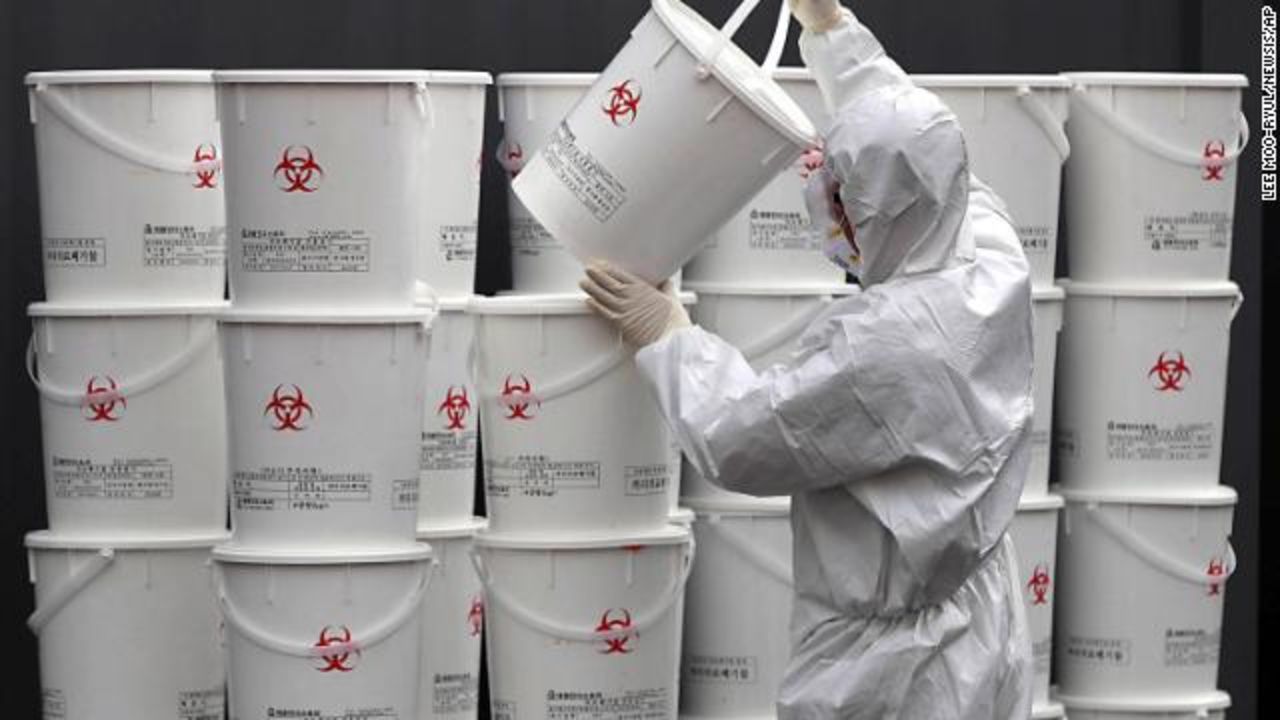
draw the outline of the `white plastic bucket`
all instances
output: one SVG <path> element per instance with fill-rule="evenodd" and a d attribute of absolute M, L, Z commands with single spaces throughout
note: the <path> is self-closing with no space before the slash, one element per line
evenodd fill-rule
<path fill-rule="evenodd" d="M 51 303 L 142 303 L 156 305 L 204 305 L 225 299 L 225 228 L 221 169 L 222 151 L 211 70 L 110 70 L 30 73 L 26 78 L 36 146 L 46 295 Z"/>
<path fill-rule="evenodd" d="M 1061 696 L 1137 702 L 1193 701 L 1216 690 L 1225 588 L 1237 565 L 1229 540 L 1237 494 L 1229 488 L 1219 487 L 1178 498 L 1137 495 L 1122 496 L 1062 491 L 1067 501 L 1058 551 L 1058 598 L 1054 668 Z"/>
<path fill-rule="evenodd" d="M 720 32 L 679 0 L 653 0 L 651 9 L 632 32 L 630 40 L 513 182 L 513 189 L 530 212 L 581 261 L 603 258 L 656 283 L 674 275 L 731 215 L 819 139 L 810 120 L 771 78 L 772 67 L 760 68 L 729 39 L 759 0 L 746 0 Z M 661 221 L 662 233 L 652 230 Z"/>
<path fill-rule="evenodd" d="M 1009 532 L 1015 546 L 1019 568 L 1019 580 L 1031 636 L 1035 671 L 1034 703 L 1039 706 L 1050 703 L 1050 668 L 1052 660 L 1054 603 L 1057 536 L 1059 512 L 1064 505 L 1063 499 L 1057 495 L 1040 498 L 1021 500 L 1019 511 Z"/>
<path fill-rule="evenodd" d="M 680 718 L 774 718 L 778 691 L 791 655 L 789 628 L 793 591 L 790 501 L 780 498 L 769 507 L 718 502 L 688 502 L 698 515 L 693 530 L 699 552 L 686 591 L 681 674 Z"/>
<path fill-rule="evenodd" d="M 216 548 L 218 600 L 224 614 L 231 718 L 393 718 L 407 720 L 418 716 L 422 600 L 431 579 L 431 549 L 425 545 L 408 545 L 401 550 L 376 553 L 322 552 L 298 554 L 249 551 L 232 545 Z"/>
<path fill-rule="evenodd" d="M 219 616 L 210 587 L 209 550 L 226 535 L 143 539 L 133 538 L 71 539 L 44 530 L 26 535 L 31 581 L 35 586 L 36 610 L 27 623 L 39 638 L 39 659 L 45 718 L 72 720 L 137 720 L 141 718 L 222 718 L 224 708 L 224 667 L 219 641 Z"/>
<path fill-rule="evenodd" d="M 1063 324 L 1064 291 L 1059 287 L 1035 288 L 1033 292 L 1034 345 L 1033 388 L 1034 412 L 1030 445 L 1031 457 L 1023 492 L 1023 497 L 1036 498 L 1047 496 L 1049 485 L 1055 385 L 1058 336 Z"/>
<path fill-rule="evenodd" d="M 1238 287 L 1232 283 L 1161 288 L 1091 285 L 1068 283 L 1058 376 L 1057 444 L 1062 485 L 1075 489 L 1178 493 L 1218 485 L 1231 323 L 1243 300 Z"/>
<path fill-rule="evenodd" d="M 425 233 L 424 199 L 447 176 L 428 166 L 432 119 L 438 117 L 431 102 L 429 71 L 292 70 L 288 71 L 219 71 L 215 73 L 226 153 L 228 256 L 232 300 L 238 308 L 361 308 L 410 307 L 414 299 L 416 270 Z"/>
<path fill-rule="evenodd" d="M 1151 701 L 1103 701 L 1091 698 L 1063 698 L 1070 720 L 1225 720 L 1227 710 L 1231 705 L 1231 697 L 1223 692 L 1215 691 L 1200 698 L 1184 701 L 1161 700 Z"/>
<path fill-rule="evenodd" d="M 1052 286 L 1055 276 L 1063 166 L 1072 150 L 1064 129 L 1068 114 L 1070 81 L 1057 75 L 919 75 L 912 78 L 919 85 L 935 93 L 956 114 L 963 129 L 972 172 L 994 189 L 1009 207 L 1031 269 L 1033 285 Z"/>
<path fill-rule="evenodd" d="M 698 293 L 698 303 L 691 311 L 693 321 L 740 350 L 755 370 L 761 371 L 788 358 L 800 336 L 837 298 L 857 291 L 856 286 L 842 285 L 822 289 L 809 287 L 745 288 L 708 283 L 686 284 L 686 288 Z M 681 481 L 681 495 L 689 500 L 757 503 L 769 508 L 777 501 L 773 498 L 756 498 L 723 489 L 705 479 L 684 459 Z"/>
<path fill-rule="evenodd" d="M 430 543 L 434 553 L 434 575 L 421 607 L 422 638 L 422 656 L 419 687 L 418 719 L 446 718 L 453 720 L 473 720 L 477 717 L 484 608 L 482 587 L 470 559 L 475 534 L 485 526 L 484 520 L 477 518 L 465 523 L 448 527 L 418 528 L 418 540 Z"/>
<path fill-rule="evenodd" d="M 676 718 L 684 588 L 693 558 L 693 545 L 688 529 L 669 527 L 658 531 L 603 540 L 557 544 L 485 534 L 478 535 L 474 557 L 486 592 L 486 641 L 492 718 L 542 718 L 600 716 L 607 712 L 615 717 Z"/>
<path fill-rule="evenodd" d="M 1243 75 L 1155 74 L 1145 73 L 1082 73 L 1066 75 L 1074 84 L 1067 130 L 1076 151 L 1066 169 L 1067 190 L 1065 208 L 1070 236 L 1071 278 L 1091 282 L 1163 283 L 1193 281 L 1225 281 L 1229 276 L 1238 160 L 1248 141 L 1248 126 L 1240 107 L 1247 80 Z"/>
<path fill-rule="evenodd" d="M 816 146 L 809 149 L 792 165 L 778 175 L 727 222 L 714 232 L 708 244 L 685 266 L 684 279 L 686 283 L 713 283 L 735 287 L 755 287 L 812 285 L 825 288 L 846 283 L 845 272 L 824 258 L 822 234 L 812 229 L 804 196 L 804 188 L 810 176 L 821 168 L 823 154 Z M 779 68 L 773 78 L 825 134 L 832 123 L 821 92 L 808 70 L 801 68 Z"/>
<path fill-rule="evenodd" d="M 232 524 L 238 544 L 276 548 L 344 548 L 411 544 L 417 517 L 424 393 L 430 311 L 422 310 L 360 315 L 300 315 L 234 312 L 224 315 L 223 332 L 230 434 Z"/>
<path fill-rule="evenodd" d="M 1031 717 L 1032 720 L 1063 720 L 1066 718 L 1065 709 L 1061 703 L 1055 702 L 1044 704 L 1038 703 L 1032 706 Z"/>
<path fill-rule="evenodd" d="M 665 525 L 670 508 L 670 445 L 667 427 L 647 386 L 634 365 L 633 352 L 613 326 L 590 311 L 583 295 L 477 297 L 469 308 L 475 319 L 477 363 L 475 375 L 481 406 L 487 508 L 491 531 L 505 533 L 610 533 L 648 530 Z"/>
<path fill-rule="evenodd" d="M 226 531 L 227 447 L 223 365 L 217 342 L 217 307 L 189 308 L 61 307 L 40 303 L 28 307 L 34 327 L 27 357 L 28 371 L 40 394 L 47 510 L 50 527 L 61 536 L 133 535 L 141 527 L 161 535 L 208 535 Z"/>
<path fill-rule="evenodd" d="M 471 377 L 472 348 L 474 340 L 474 320 L 465 312 L 469 299 L 440 300 L 440 313 L 433 324 L 426 368 L 426 389 L 421 444 L 421 465 L 418 508 L 418 526 L 423 527 L 467 523 L 474 516 L 480 400 Z"/>
<path fill-rule="evenodd" d="M 417 278 L 445 297 L 469 296 L 473 293 L 477 247 L 486 91 L 494 79 L 486 72 L 430 71 L 424 98 L 428 107 L 426 151 L 423 166 L 431 175 L 424 193 L 417 200 L 425 214 L 424 241 L 419 254 Z"/>

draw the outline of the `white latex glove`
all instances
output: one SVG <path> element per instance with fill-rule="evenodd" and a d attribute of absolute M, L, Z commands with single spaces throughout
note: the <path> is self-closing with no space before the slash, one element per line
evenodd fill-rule
<path fill-rule="evenodd" d="M 603 261 L 594 261 L 586 269 L 587 276 L 579 285 L 589 295 L 588 304 L 593 310 L 617 326 L 626 341 L 639 348 L 652 344 L 678 329 L 691 326 L 690 318 L 667 281 L 657 289 L 641 278 Z"/>
<path fill-rule="evenodd" d="M 823 33 L 837 26 L 842 18 L 841 6 L 838 0 L 788 0 L 791 11 L 801 26 L 808 31 L 815 33 Z"/>

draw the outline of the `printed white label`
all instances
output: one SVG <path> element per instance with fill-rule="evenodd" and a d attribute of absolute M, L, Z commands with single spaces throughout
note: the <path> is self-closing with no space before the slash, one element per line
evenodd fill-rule
<path fill-rule="evenodd" d="M 1129 640 L 1105 638 L 1089 638 L 1073 636 L 1068 636 L 1063 639 L 1065 655 L 1072 659 L 1088 663 L 1119 667 L 1124 667 L 1129 665 L 1131 661 L 1131 644 Z"/>
<path fill-rule="evenodd" d="M 266 716 L 267 720 L 400 720 L 401 716 L 393 707 L 353 708 L 347 708 L 340 710 L 331 710 L 312 707 L 282 707 L 268 706 Z"/>
<path fill-rule="evenodd" d="M 225 229 L 221 226 L 199 228 L 189 225 L 175 225 L 145 224 L 143 234 L 142 262 L 145 268 L 216 267 L 225 263 Z"/>
<path fill-rule="evenodd" d="M 555 497 L 560 491 L 599 489 L 601 482 L 601 469 L 599 461 L 560 461 L 541 456 L 532 455 L 500 460 L 486 461 L 486 484 L 488 494 L 492 497 Z"/>
<path fill-rule="evenodd" d="M 539 223 L 531 217 L 516 217 L 511 219 L 509 229 L 510 243 L 513 253 L 538 257 L 544 250 L 563 249 L 562 245 Z"/>
<path fill-rule="evenodd" d="M 474 430 L 457 432 L 453 431 L 422 432 L 421 469 L 428 472 L 438 472 L 468 470 L 475 470 L 477 455 L 476 444 L 477 434 Z"/>
<path fill-rule="evenodd" d="M 1058 427 L 1053 432 L 1057 451 L 1064 456 L 1078 457 L 1079 451 L 1079 447 L 1078 436 L 1076 430 Z"/>
<path fill-rule="evenodd" d="M 634 466 L 625 466 L 624 471 L 624 482 L 626 495 L 633 496 L 642 496 L 666 493 L 670 476 L 670 468 L 668 462 L 656 465 Z"/>
<path fill-rule="evenodd" d="M 757 659 L 753 657 L 737 656 L 686 655 L 681 665 L 684 680 L 690 682 L 739 685 L 744 684 L 754 684 L 758 682 Z"/>
<path fill-rule="evenodd" d="M 1057 230 L 1048 226 L 1018 226 L 1017 231 L 1025 253 L 1046 253 L 1050 251 L 1052 242 Z"/>
<path fill-rule="evenodd" d="M 1159 423 L 1132 423 L 1111 421 L 1107 426 L 1107 456 L 1109 460 L 1170 462 L 1175 461 L 1201 461 L 1210 459 L 1215 446 L 1214 424 L 1210 422 L 1163 425 Z"/>
<path fill-rule="evenodd" d="M 393 511 L 399 511 L 416 510 L 419 502 L 419 481 L 416 477 L 412 479 L 399 479 L 393 481 L 391 504 Z"/>
<path fill-rule="evenodd" d="M 549 169 L 594 217 L 601 223 L 608 221 L 627 201 L 627 188 L 589 152 L 576 145 L 576 137 L 566 123 L 562 122 L 541 154 Z"/>
<path fill-rule="evenodd" d="M 446 674 L 438 673 L 433 676 L 433 712 L 438 715 L 471 712 L 476 708 L 478 697 L 478 679 L 468 672 Z"/>
<path fill-rule="evenodd" d="M 219 688 L 200 691 L 185 691 L 179 693 L 177 720 L 224 720 L 224 688 Z"/>
<path fill-rule="evenodd" d="M 1165 215 L 1153 215 L 1144 217 L 1144 240 L 1151 250 L 1159 252 L 1168 251 L 1193 252 L 1203 250 L 1223 250 L 1229 247 L 1232 229 L 1232 217 L 1230 213 L 1219 211 L 1196 211 L 1181 216 Z"/>
<path fill-rule="evenodd" d="M 1219 632 L 1212 632 L 1202 629 L 1171 629 L 1166 629 L 1165 638 L 1164 663 L 1166 667 L 1181 667 L 1215 665 L 1219 662 L 1219 657 L 1221 636 Z"/>
<path fill-rule="evenodd" d="M 371 257 L 371 237 L 363 230 L 313 229 L 299 235 L 290 235 L 283 230 L 247 229 L 241 231 L 242 267 L 246 272 L 323 273 L 364 273 L 370 271 Z"/>
<path fill-rule="evenodd" d="M 43 703 L 42 708 L 43 720 L 65 720 L 67 711 L 65 698 L 62 690 L 53 688 L 47 688 L 43 690 Z"/>
<path fill-rule="evenodd" d="M 145 459 L 115 459 L 108 463 L 95 463 L 87 459 L 54 456 L 52 460 L 53 490 L 55 497 L 62 499 L 138 500 L 172 500 L 174 493 L 173 466 L 167 458 Z"/>
<path fill-rule="evenodd" d="M 1034 672 L 1039 675 L 1048 675 L 1050 671 L 1053 642 L 1051 637 L 1033 643 Z"/>
<path fill-rule="evenodd" d="M 45 238 L 43 243 L 45 262 L 50 265 L 61 267 L 105 267 L 107 263 L 106 243 L 105 238 Z"/>
<path fill-rule="evenodd" d="M 546 717 L 550 720 L 666 720 L 674 715 L 667 688 L 650 688 L 610 692 L 592 690 L 580 691 L 563 691 L 552 689 L 547 692 Z"/>
<path fill-rule="evenodd" d="M 238 510 L 260 510 L 321 511 L 329 509 L 336 503 L 372 502 L 372 475 L 367 473 L 327 473 L 315 468 L 267 467 L 254 472 L 238 471 L 233 476 L 233 496 Z"/>
<path fill-rule="evenodd" d="M 477 240 L 478 231 L 476 223 L 467 225 L 443 225 L 438 228 L 438 243 L 439 249 L 446 262 L 470 262 L 476 258 Z"/>
<path fill-rule="evenodd" d="M 820 251 L 822 247 L 822 235 L 812 230 L 808 219 L 803 213 L 796 211 L 773 211 L 753 209 L 750 213 L 748 227 L 748 246 L 751 250 L 772 251 Z"/>
<path fill-rule="evenodd" d="M 517 716 L 516 709 L 516 703 L 513 701 L 493 699 L 491 703 L 492 720 L 516 720 Z"/>

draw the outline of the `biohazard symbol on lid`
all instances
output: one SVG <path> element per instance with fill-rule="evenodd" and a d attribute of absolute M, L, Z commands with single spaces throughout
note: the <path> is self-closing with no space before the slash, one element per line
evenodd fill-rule
<path fill-rule="evenodd" d="M 277 431 L 300 431 L 305 430 L 306 426 L 300 424 L 305 413 L 307 417 L 313 417 L 313 409 L 307 401 L 301 389 L 296 385 L 292 385 L 293 394 L 282 394 L 283 385 L 278 385 L 264 411 L 264 415 L 269 413 L 273 415 L 276 425 L 272 428 Z"/>
<path fill-rule="evenodd" d="M 91 422 L 116 422 L 119 418 L 116 413 L 118 408 L 122 410 L 127 409 L 127 400 L 118 393 L 118 386 L 115 380 L 109 376 L 105 376 L 106 385 L 99 385 L 99 376 L 93 376 L 88 380 L 84 402 L 87 412 L 85 418 Z"/>
<path fill-rule="evenodd" d="M 1225 181 L 1223 174 L 1225 168 L 1226 144 L 1220 140 L 1216 141 L 1210 141 L 1206 143 L 1203 155 L 1204 161 L 1204 174 L 1201 178 L 1205 181 Z"/>
<path fill-rule="evenodd" d="M 475 637 L 480 635 L 483 629 L 484 619 L 484 607 L 483 598 L 478 595 L 472 598 L 467 616 L 467 622 L 470 629 L 470 636 Z"/>
<path fill-rule="evenodd" d="M 198 189 L 216 189 L 216 177 L 218 172 L 217 159 L 217 148 L 211 144 L 200 144 L 195 150 L 193 160 L 196 165 L 195 175 L 198 181 L 192 186 Z"/>
<path fill-rule="evenodd" d="M 612 634 L 619 630 L 626 630 L 632 626 L 632 618 L 630 612 L 625 609 L 610 609 L 605 611 L 595 631 L 602 634 Z M 605 637 L 606 648 L 600 650 L 601 654 L 628 654 L 632 651 L 626 647 L 632 638 L 630 634 Z"/>
<path fill-rule="evenodd" d="M 355 669 L 356 662 L 361 656 L 361 650 L 353 645 L 351 630 L 345 626 L 326 626 L 320 633 L 319 638 L 314 647 L 322 649 L 337 646 L 332 654 L 321 653 L 319 658 L 324 664 L 315 668 L 322 673 L 336 672 L 347 673 Z"/>
<path fill-rule="evenodd" d="M 529 414 L 531 405 L 540 407 L 540 402 L 533 392 L 531 383 L 526 376 L 520 375 L 521 383 L 517 384 L 513 382 L 513 376 L 506 377 L 499 401 L 507 408 L 508 413 L 505 419 L 510 420 L 531 420 L 535 417 Z"/>
<path fill-rule="evenodd" d="M 1162 352 L 1157 362 L 1149 372 L 1148 377 L 1155 377 L 1159 384 L 1155 386 L 1156 390 L 1162 392 L 1179 392 L 1183 390 L 1185 381 L 1192 373 L 1181 352 L 1177 353 L 1177 360 L 1172 359 L 1167 352 Z"/>
<path fill-rule="evenodd" d="M 323 169 L 315 160 L 313 151 L 307 146 L 290 146 L 284 148 L 279 164 L 275 166 L 273 176 L 280 182 L 279 188 L 288 193 L 298 192 L 311 193 L 317 189 L 324 175 Z"/>
<path fill-rule="evenodd" d="M 448 421 L 446 430 L 466 430 L 465 421 L 471 407 L 466 389 L 450 386 L 443 401 L 437 409 L 437 414 L 444 414 Z"/>
<path fill-rule="evenodd" d="M 1207 571 L 1207 574 L 1210 580 L 1208 592 L 1208 596 L 1221 596 L 1222 582 L 1218 579 L 1224 577 L 1226 573 L 1224 561 L 1219 558 L 1215 558 L 1210 561 Z"/>
<path fill-rule="evenodd" d="M 1027 589 L 1032 593 L 1032 606 L 1048 605 L 1048 594 L 1051 587 L 1051 580 L 1048 569 L 1045 565 L 1037 565 L 1034 570 L 1031 578 L 1027 585 Z"/>
<path fill-rule="evenodd" d="M 802 154 L 798 162 L 798 168 L 800 177 L 807 180 L 815 173 L 821 169 L 825 161 L 825 157 L 823 149 L 819 147 L 811 147 Z"/>
<path fill-rule="evenodd" d="M 609 89 L 608 104 L 601 108 L 615 126 L 622 126 L 625 119 L 627 125 L 633 124 L 638 114 L 638 108 L 642 95 L 641 89 L 637 84 L 632 88 L 633 80 L 629 79 Z"/>

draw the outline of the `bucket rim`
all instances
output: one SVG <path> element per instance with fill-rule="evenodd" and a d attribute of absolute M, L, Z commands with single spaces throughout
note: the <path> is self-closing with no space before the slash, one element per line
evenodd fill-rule
<path fill-rule="evenodd" d="M 219 315 L 219 321 L 230 324 L 290 324 L 313 325 L 367 325 L 422 324 L 432 321 L 437 314 L 430 309 L 418 307 L 359 310 L 348 310 L 260 309 L 250 309 L 238 308 L 233 305 Z"/>
<path fill-rule="evenodd" d="M 791 500 L 788 496 L 777 498 L 759 498 L 749 501 L 734 499 L 706 499 L 682 498 L 681 503 L 698 515 L 717 515 L 731 517 L 760 516 L 775 517 L 789 517 L 791 506 Z"/>
<path fill-rule="evenodd" d="M 1060 74 L 1076 86 L 1166 87 L 1219 88 L 1245 88 L 1249 86 L 1248 77 L 1242 74 L 1224 73 L 1129 72 L 1103 71 L 1090 71 L 1088 72 L 1064 72 Z"/>
<path fill-rule="evenodd" d="M 1132 283 L 1094 283 L 1063 279 L 1056 282 L 1066 293 L 1068 298 L 1074 296 L 1097 297 L 1170 298 L 1235 298 L 1239 296 L 1240 288 L 1236 283 L 1229 281 L 1217 281 L 1191 282 L 1183 284 L 1148 285 Z"/>
<path fill-rule="evenodd" d="M 600 73 L 572 71 L 574 72 L 523 72 L 501 73 L 496 76 L 495 84 L 500 88 L 507 87 L 536 87 L 540 86 L 551 87 L 581 87 L 588 88 L 596 82 Z"/>
<path fill-rule="evenodd" d="M 758 117 L 798 146 L 813 146 L 819 142 L 820 136 L 812 121 L 799 105 L 777 85 L 776 81 L 739 48 L 733 41 L 726 43 L 720 57 L 708 68 L 712 74 Z M 700 62 L 703 58 L 700 42 L 710 45 L 720 32 L 697 12 L 678 0 L 651 0 L 652 11 L 682 46 Z M 737 55 L 742 67 L 754 69 L 753 77 L 744 77 L 737 68 L 729 66 L 725 59 Z M 772 93 L 768 89 L 771 84 L 778 92 Z"/>
<path fill-rule="evenodd" d="M 668 514 L 668 522 L 681 526 L 686 526 L 695 521 L 696 517 L 695 511 L 688 507 L 679 507 Z"/>
<path fill-rule="evenodd" d="M 474 517 L 469 520 L 449 524 L 431 525 L 418 525 L 416 529 L 416 536 L 419 541 L 427 541 L 441 539 L 462 539 L 471 538 L 488 526 L 488 518 Z"/>
<path fill-rule="evenodd" d="M 1046 703 L 1033 705 L 1031 713 L 1031 720 L 1058 720 L 1065 717 L 1065 707 L 1059 702 L 1051 701 Z"/>
<path fill-rule="evenodd" d="M 1051 493 L 1040 497 L 1022 497 L 1019 503 L 1018 512 L 1024 512 L 1055 511 L 1065 507 L 1066 501 L 1064 497 L 1060 495 Z"/>
<path fill-rule="evenodd" d="M 212 554 L 213 559 L 221 563 L 236 564 L 302 566 L 324 566 L 357 564 L 364 565 L 427 561 L 433 558 L 434 552 L 428 544 L 416 542 L 395 547 L 348 547 L 331 549 L 317 548 L 293 548 L 238 545 L 233 541 L 214 547 Z"/>
<path fill-rule="evenodd" d="M 860 291 L 860 286 L 852 284 L 803 284 L 768 286 L 747 285 L 741 286 L 730 283 L 688 281 L 682 283 L 682 288 L 701 294 L 714 295 L 722 295 L 797 297 L 829 295 L 844 297 L 855 294 Z"/>
<path fill-rule="evenodd" d="M 433 305 L 441 311 L 450 312 L 465 312 L 473 299 L 482 296 L 476 295 L 469 295 L 465 296 L 457 296 L 436 298 L 422 297 L 415 298 L 415 307 L 430 309 Z"/>
<path fill-rule="evenodd" d="M 1186 713 L 1201 710 L 1220 710 L 1230 708 L 1233 701 L 1228 693 L 1221 691 L 1210 691 L 1197 696 L 1174 699 L 1164 697 L 1154 698 L 1127 698 L 1123 699 L 1095 698 L 1057 694 L 1056 699 L 1064 705 L 1067 711 L 1074 709 L 1104 711 L 1159 713 L 1181 712 Z"/>
<path fill-rule="evenodd" d="M 347 69 L 237 69 L 237 70 L 213 70 L 213 81 L 218 84 L 368 84 L 431 83 L 433 71 L 422 69 L 371 69 L 367 70 Z"/>
<path fill-rule="evenodd" d="M 231 307 L 226 301 L 204 305 L 174 305 L 54 303 L 43 301 L 28 305 L 27 310 L 29 318 L 88 318 L 95 317 L 204 316 L 219 317 Z"/>
<path fill-rule="evenodd" d="M 1238 503 L 1238 492 L 1229 486 L 1220 485 L 1197 490 L 1187 490 L 1175 493 L 1140 492 L 1107 490 L 1087 490 L 1071 489 L 1055 485 L 1054 492 L 1060 495 L 1068 503 L 1096 503 L 1100 505 L 1136 505 L 1178 507 L 1232 507 Z"/>
<path fill-rule="evenodd" d="M 537 315 L 588 315 L 594 313 L 587 303 L 588 297 L 584 292 L 572 293 L 526 294 L 506 294 L 490 296 L 477 295 L 471 298 L 466 309 L 469 314 L 479 315 L 512 316 Z M 683 305 L 696 305 L 697 298 L 695 292 L 681 291 L 677 294 Z"/>
<path fill-rule="evenodd" d="M 25 85 L 104 84 L 212 84 L 215 70 L 209 69 L 169 69 L 161 68 L 141 69 L 80 69 L 35 71 L 27 73 L 24 78 Z"/>
<path fill-rule="evenodd" d="M 1022 87 L 1029 87 L 1033 89 L 1056 89 L 1069 90 L 1072 85 L 1070 79 L 1059 74 L 957 74 L 926 73 L 909 75 L 912 81 L 923 88 L 1001 88 L 1014 89 Z"/>
<path fill-rule="evenodd" d="M 558 534 L 554 533 L 516 533 L 483 531 L 476 534 L 475 541 L 477 547 L 505 550 L 598 550 L 621 549 L 634 546 L 673 546 L 685 544 L 691 541 L 691 531 L 687 528 L 671 525 L 645 531 Z"/>
<path fill-rule="evenodd" d="M 1066 292 L 1062 286 L 1034 286 L 1032 290 L 1033 300 L 1037 301 L 1058 302 L 1065 300 Z"/>
<path fill-rule="evenodd" d="M 488 86 L 494 83 L 493 75 L 485 71 L 461 70 L 429 70 L 428 84 L 475 86 Z"/>
<path fill-rule="evenodd" d="M 46 529 L 27 533 L 24 539 L 25 546 L 30 549 L 49 550 L 75 550 L 94 551 L 106 549 L 117 550 L 151 550 L 212 548 L 230 540 L 231 534 L 225 531 L 214 533 L 205 532 L 182 535 L 104 534 L 72 534 Z"/>

